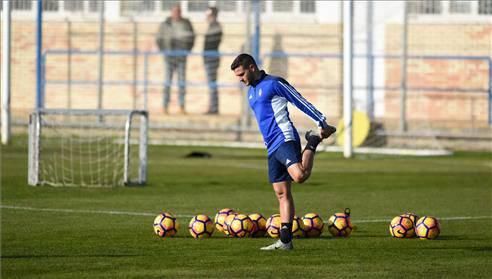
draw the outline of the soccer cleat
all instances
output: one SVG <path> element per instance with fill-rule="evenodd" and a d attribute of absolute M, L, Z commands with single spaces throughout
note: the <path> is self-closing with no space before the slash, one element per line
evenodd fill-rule
<path fill-rule="evenodd" d="M 268 246 L 266 246 L 259 249 L 264 251 L 277 250 L 291 250 L 293 249 L 293 245 L 291 240 L 289 243 L 284 243 L 280 240 L 279 240 L 274 243 Z"/>
<path fill-rule="evenodd" d="M 332 126 L 327 124 L 327 125 L 326 129 L 327 127 L 329 134 L 325 137 L 327 138 L 331 136 L 331 135 L 337 131 L 336 127 Z"/>

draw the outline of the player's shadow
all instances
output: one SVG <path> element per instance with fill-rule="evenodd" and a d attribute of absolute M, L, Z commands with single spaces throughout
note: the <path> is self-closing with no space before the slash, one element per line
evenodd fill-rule
<path fill-rule="evenodd" d="M 468 237 L 457 235 L 443 235 L 445 236 L 440 236 L 433 240 L 431 241 L 441 241 L 454 240 L 452 241 L 461 240 L 479 240 L 477 239 L 472 239 Z"/>
<path fill-rule="evenodd" d="M 46 255 L 2 255 L 0 258 L 3 259 L 25 259 L 46 258 L 86 258 L 101 257 L 114 258 L 131 257 L 135 257 L 140 255 L 134 254 L 86 254 L 82 255 L 72 254 L 62 255 L 58 254 L 50 255 L 44 254 Z"/>
<path fill-rule="evenodd" d="M 487 246 L 485 247 L 477 247 L 467 248 L 468 250 L 476 252 L 492 252 L 492 246 Z"/>

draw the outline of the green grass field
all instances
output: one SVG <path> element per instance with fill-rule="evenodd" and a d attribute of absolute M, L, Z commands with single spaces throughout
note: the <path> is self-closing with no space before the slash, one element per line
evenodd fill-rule
<path fill-rule="evenodd" d="M 362 155 L 350 160 L 343 159 L 341 154 L 318 153 L 312 177 L 307 183 L 293 186 L 297 215 L 317 211 L 326 221 L 331 214 L 350 206 L 353 223 L 358 227 L 348 239 L 333 238 L 325 231 L 321 238 L 295 240 L 295 250 L 266 252 L 258 249 L 272 242 L 271 238 L 250 239 L 230 239 L 216 232 L 211 239 L 195 240 L 189 235 L 187 227 L 190 217 L 178 217 L 181 227 L 175 238 L 161 239 L 154 234 L 152 227 L 153 217 L 163 210 L 182 216 L 205 214 L 213 217 L 219 209 L 229 207 L 244 213 L 260 212 L 267 217 L 278 212 L 276 199 L 267 179 L 265 150 L 151 146 L 149 152 L 149 184 L 144 187 L 119 187 L 111 189 L 36 187 L 27 186 L 27 152 L 25 139 L 14 139 L 14 144 L 1 150 L 1 278 L 287 278 L 416 278 L 490 278 L 492 271 L 492 153 L 458 153 L 451 157 L 425 158 Z M 388 225 L 392 217 L 408 211 L 438 217 L 441 221 L 441 235 L 437 240 L 394 239 L 389 235 Z M 212 159 L 189 159 L 184 156 L 193 150 L 210 152 Z"/>

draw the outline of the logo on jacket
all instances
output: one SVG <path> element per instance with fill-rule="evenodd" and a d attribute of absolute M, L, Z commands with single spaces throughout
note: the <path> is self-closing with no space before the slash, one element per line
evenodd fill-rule
<path fill-rule="evenodd" d="M 260 87 L 258 95 L 261 97 L 262 95 L 262 90 Z"/>

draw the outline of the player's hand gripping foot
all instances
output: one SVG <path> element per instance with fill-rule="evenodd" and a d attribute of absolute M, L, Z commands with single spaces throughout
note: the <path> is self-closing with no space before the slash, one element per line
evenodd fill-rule
<path fill-rule="evenodd" d="M 293 248 L 293 246 L 292 241 L 288 242 L 289 243 L 284 243 L 280 240 L 278 240 L 273 244 L 260 248 L 260 249 L 265 251 L 276 250 L 292 250 Z"/>
<path fill-rule="evenodd" d="M 320 142 L 322 141 L 322 139 L 318 134 L 317 135 L 314 131 L 310 130 L 308 131 L 307 131 L 305 135 L 305 139 L 309 142 L 311 140 L 316 140 Z"/>
<path fill-rule="evenodd" d="M 306 132 L 305 137 L 308 142 L 311 140 L 309 139 L 316 141 L 315 139 L 317 139 L 320 143 L 323 139 L 327 138 L 336 132 L 336 127 L 326 124 L 326 126 L 322 127 L 320 130 L 320 134 L 317 134 L 310 130 Z"/>

